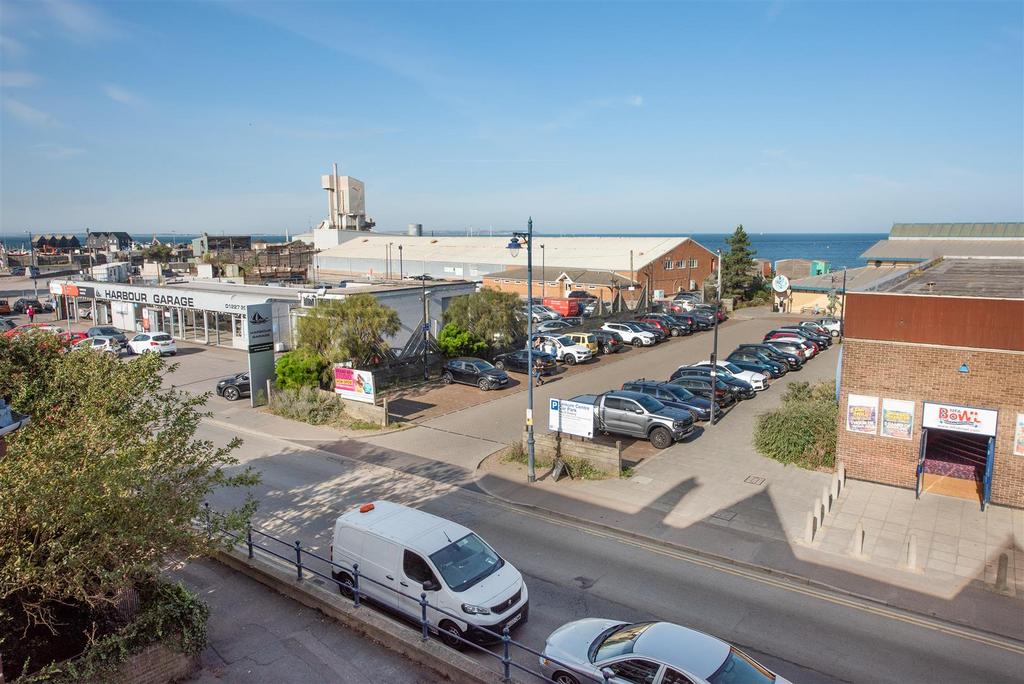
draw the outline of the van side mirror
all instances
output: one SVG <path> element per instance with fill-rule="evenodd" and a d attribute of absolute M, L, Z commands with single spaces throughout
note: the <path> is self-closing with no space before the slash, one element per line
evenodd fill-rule
<path fill-rule="evenodd" d="M 422 583 L 422 587 L 424 591 L 439 591 L 441 588 L 440 584 L 434 579 L 430 579 Z"/>

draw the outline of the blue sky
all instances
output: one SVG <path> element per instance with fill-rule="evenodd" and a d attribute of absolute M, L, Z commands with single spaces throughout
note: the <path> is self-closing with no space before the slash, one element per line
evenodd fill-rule
<path fill-rule="evenodd" d="M 518 3 L 310 3 L 1 1 L 0 229 L 5 233 L 107 229 L 149 232 L 295 232 L 324 217 L 327 203 L 318 179 L 334 163 L 366 183 L 368 211 L 385 231 L 416 221 L 436 229 L 519 227 L 531 213 L 542 231 L 646 231 L 721 232 L 741 223 L 754 232 L 885 231 L 893 221 L 1001 221 L 1024 219 L 1024 2 Z"/>

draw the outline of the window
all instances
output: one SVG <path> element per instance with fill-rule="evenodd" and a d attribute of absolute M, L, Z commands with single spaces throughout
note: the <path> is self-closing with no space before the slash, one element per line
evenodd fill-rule
<path fill-rule="evenodd" d="M 690 679 L 679 672 L 670 668 L 666 668 L 666 670 L 662 677 L 662 684 L 693 684 L 691 679 Z"/>
<path fill-rule="evenodd" d="M 433 581 L 436 581 L 433 573 L 424 559 L 410 551 L 404 550 L 403 569 L 406 576 L 410 579 L 421 584 Z"/>
<path fill-rule="evenodd" d="M 672 270 L 673 268 L 673 260 L 671 258 L 664 260 L 664 269 L 667 270 Z"/>
<path fill-rule="evenodd" d="M 604 404 L 606 409 L 611 410 L 620 410 L 624 409 L 624 403 L 622 399 L 615 397 L 606 397 Z"/>
<path fill-rule="evenodd" d="M 504 565 L 504 561 L 485 543 L 476 535 L 471 533 L 429 556 L 450 588 L 457 593 L 462 592 L 496 571 Z"/>
<path fill-rule="evenodd" d="M 633 400 L 625 399 L 620 399 L 622 409 L 629 412 L 634 412 L 640 408 L 639 404 Z"/>
<path fill-rule="evenodd" d="M 650 661 L 639 659 L 631 659 L 607 665 L 617 677 L 619 677 L 630 682 L 634 682 L 638 684 L 653 684 L 660 667 L 657 663 Z"/>
<path fill-rule="evenodd" d="M 598 286 L 594 285 L 589 285 L 588 288 L 590 290 L 597 290 L 598 288 Z"/>
<path fill-rule="evenodd" d="M 685 268 L 686 264 L 686 260 L 682 259 L 677 261 L 677 267 L 680 269 Z"/>
<path fill-rule="evenodd" d="M 689 263 L 689 267 L 692 268 L 697 268 L 698 266 L 698 260 L 696 259 L 691 259 Z"/>

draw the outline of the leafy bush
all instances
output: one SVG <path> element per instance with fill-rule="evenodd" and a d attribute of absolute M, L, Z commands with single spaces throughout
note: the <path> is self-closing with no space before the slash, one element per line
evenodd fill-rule
<path fill-rule="evenodd" d="M 440 332 L 437 342 L 443 353 L 450 358 L 464 356 L 477 356 L 486 352 L 488 346 L 486 342 L 477 336 L 453 323 L 447 323 Z"/>
<path fill-rule="evenodd" d="M 344 426 L 346 419 L 343 403 L 335 395 L 321 391 L 318 387 L 300 386 L 296 388 L 285 390 L 275 393 L 269 408 L 272 413 L 290 419 L 304 422 L 314 425 L 327 425 Z"/>
<path fill-rule="evenodd" d="M 595 480 L 608 478 L 608 474 L 594 466 L 591 462 L 581 458 L 563 457 L 563 461 L 567 464 L 572 473 L 573 477 L 586 480 Z M 505 462 L 511 462 L 527 466 L 528 460 L 528 454 L 521 442 L 512 442 L 501 459 Z M 552 468 L 554 464 L 551 459 L 535 456 L 535 468 L 540 469 Z"/>
<path fill-rule="evenodd" d="M 325 359 L 319 355 L 307 349 L 299 349 L 287 353 L 281 356 L 276 365 L 276 386 L 282 390 L 296 389 L 300 387 L 318 387 L 328 365 Z"/>
<path fill-rule="evenodd" d="M 758 416 L 754 432 L 754 446 L 761 454 L 784 463 L 792 463 L 808 469 L 829 468 L 834 467 L 837 433 L 838 406 L 835 401 L 835 381 L 819 382 L 813 386 L 806 382 L 792 383 L 783 397 L 783 404 L 777 409 Z"/>

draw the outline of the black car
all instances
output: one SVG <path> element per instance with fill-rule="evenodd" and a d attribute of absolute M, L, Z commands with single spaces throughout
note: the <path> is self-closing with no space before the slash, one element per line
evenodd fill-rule
<path fill-rule="evenodd" d="M 413 275 L 407 276 L 408 279 L 424 281 L 431 281 L 435 279 L 428 274 L 422 274 L 420 275 Z"/>
<path fill-rule="evenodd" d="M 672 314 L 673 317 L 688 324 L 693 332 L 695 332 L 709 329 L 713 325 L 710 321 L 710 319 L 699 319 L 688 312 Z"/>
<path fill-rule="evenodd" d="M 0 333 L 5 332 L 14 328 L 18 325 L 12 320 L 4 317 L 0 317 Z"/>
<path fill-rule="evenodd" d="M 652 313 L 645 317 L 648 319 L 653 319 L 658 321 L 668 328 L 673 336 L 679 336 L 688 335 L 693 332 L 693 327 L 687 322 L 668 314 L 662 313 Z"/>
<path fill-rule="evenodd" d="M 598 346 L 599 353 L 604 354 L 613 353 L 621 351 L 626 347 L 622 338 L 617 332 L 599 329 L 591 332 L 595 335 Z"/>
<path fill-rule="evenodd" d="M 249 372 L 244 372 L 218 381 L 216 388 L 216 394 L 230 401 L 235 401 L 242 397 L 248 397 L 251 393 L 251 386 Z"/>
<path fill-rule="evenodd" d="M 42 303 L 37 300 L 28 298 L 18 298 L 11 306 L 12 311 L 17 314 L 25 314 L 30 305 L 36 313 L 41 313 L 47 310 Z"/>
<path fill-rule="evenodd" d="M 733 376 L 724 373 L 716 374 L 716 379 L 726 385 L 730 392 L 740 399 L 751 399 L 756 396 L 756 392 L 749 383 Z M 711 375 L 710 368 L 696 367 L 687 367 L 678 368 L 673 374 L 669 381 L 673 381 L 681 377 L 705 377 L 710 381 Z"/>
<path fill-rule="evenodd" d="M 583 317 L 579 316 L 565 316 L 567 317 L 562 317 L 561 321 L 568 324 L 572 327 L 580 327 L 583 323 Z"/>
<path fill-rule="evenodd" d="M 127 337 L 124 333 L 116 328 L 109 326 L 95 326 L 88 329 L 86 333 L 88 337 L 104 336 L 113 338 L 119 344 L 123 347 L 127 345 Z"/>
<path fill-rule="evenodd" d="M 494 366 L 499 370 L 515 371 L 525 373 L 528 371 L 528 353 L 526 349 L 522 349 L 502 354 L 495 357 Z M 539 358 L 542 364 L 542 374 L 549 375 L 557 371 L 557 361 L 553 355 L 535 350 L 533 354 L 534 362 Z"/>
<path fill-rule="evenodd" d="M 817 343 L 820 349 L 823 350 L 832 345 L 832 340 L 831 335 L 822 334 L 800 326 L 783 326 L 779 330 L 797 333 Z"/>
<path fill-rule="evenodd" d="M 699 397 L 710 399 L 712 395 L 712 388 L 710 376 L 696 376 L 684 375 L 669 382 L 682 387 Z M 725 408 L 736 404 L 737 400 L 729 385 L 725 384 L 718 376 L 714 396 L 718 406 Z"/>
<path fill-rule="evenodd" d="M 768 344 L 742 344 L 738 345 L 737 350 L 750 349 L 757 351 L 766 355 L 770 358 L 777 361 L 786 363 L 790 370 L 795 370 L 801 368 L 803 364 L 803 360 L 800 355 L 780 350 Z"/>
<path fill-rule="evenodd" d="M 26 268 L 19 266 L 17 267 L 12 267 L 10 270 L 10 275 L 14 277 L 20 277 L 26 275 Z"/>
<path fill-rule="evenodd" d="M 667 339 L 668 335 L 657 325 L 636 320 L 633 320 L 625 322 L 631 325 L 639 326 L 643 331 L 648 332 L 655 336 L 655 343 L 657 343 Z"/>
<path fill-rule="evenodd" d="M 767 340 L 764 344 L 778 351 L 778 352 L 796 356 L 801 360 L 801 364 L 806 362 L 806 357 L 801 346 L 795 343 L 781 341 L 779 340 Z"/>
<path fill-rule="evenodd" d="M 445 363 L 441 378 L 445 384 L 458 383 L 474 385 L 485 391 L 507 385 L 509 379 L 506 372 L 495 367 L 487 361 L 477 358 L 466 357 L 462 358 L 451 359 Z"/>
<path fill-rule="evenodd" d="M 640 392 L 651 396 L 671 408 L 685 409 L 693 415 L 695 420 L 702 421 L 710 420 L 711 414 L 711 400 L 698 396 L 683 387 L 670 383 L 642 379 L 622 384 L 623 390 Z"/>

